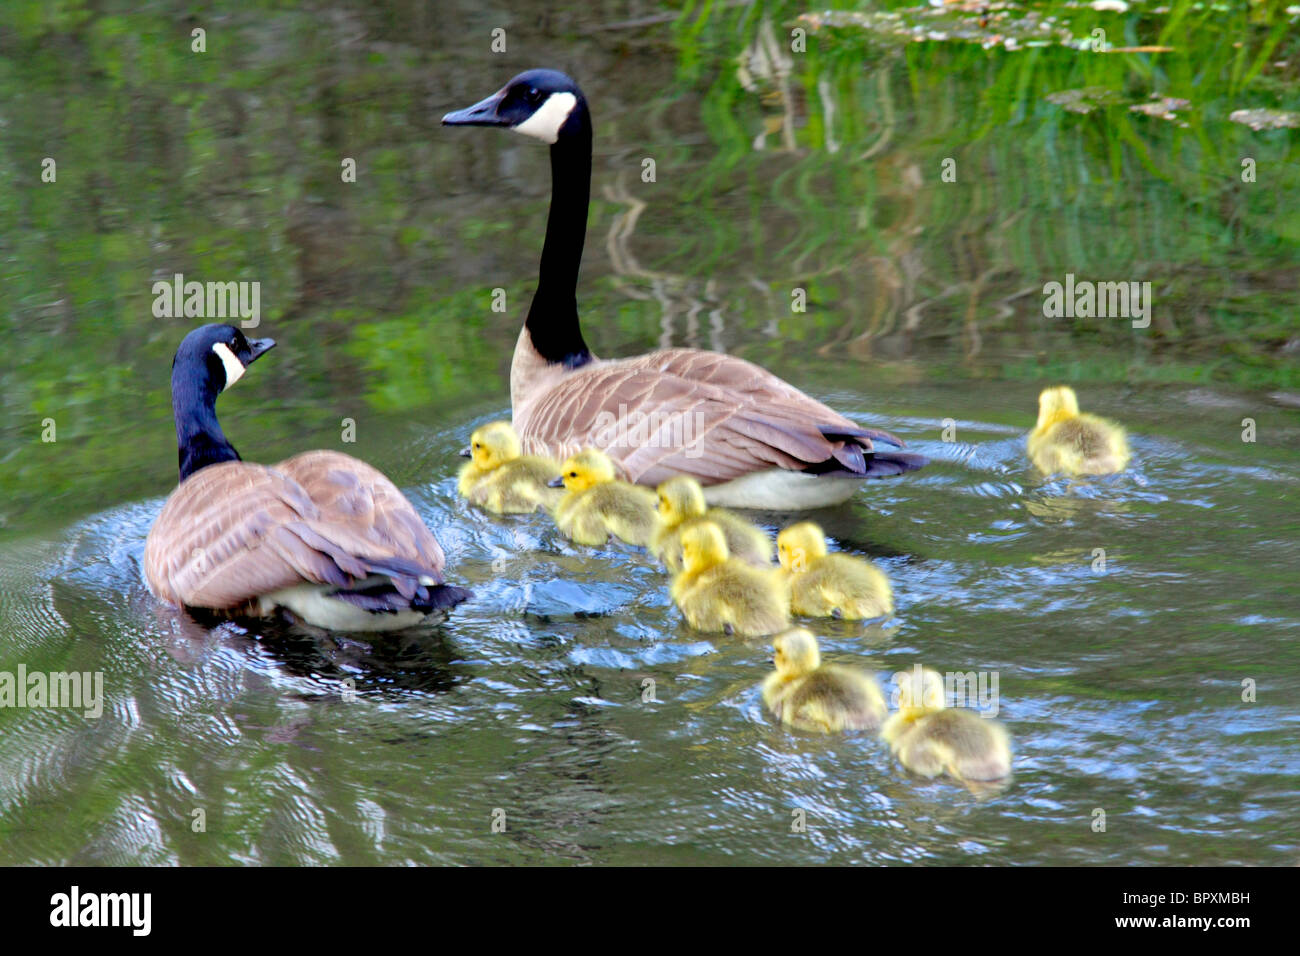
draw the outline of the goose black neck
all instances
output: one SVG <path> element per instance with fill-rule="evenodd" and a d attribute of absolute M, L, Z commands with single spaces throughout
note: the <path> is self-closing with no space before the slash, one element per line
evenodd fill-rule
<path fill-rule="evenodd" d="M 172 381 L 173 409 L 178 445 L 179 479 L 182 483 L 193 473 L 211 464 L 241 459 L 238 453 L 225 437 L 216 416 L 215 405 L 217 394 L 206 376 L 194 376 L 189 369 L 174 367 Z"/>
<path fill-rule="evenodd" d="M 548 363 L 577 367 L 591 361 L 591 354 L 581 334 L 576 299 L 576 290 L 587 226 L 592 159 L 592 126 L 585 102 L 580 98 L 555 143 L 551 145 L 552 196 L 539 272 L 539 279 L 526 322 L 533 346 Z"/>

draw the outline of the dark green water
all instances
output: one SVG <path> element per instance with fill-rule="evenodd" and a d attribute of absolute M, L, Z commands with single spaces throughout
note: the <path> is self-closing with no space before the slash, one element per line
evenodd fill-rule
<path fill-rule="evenodd" d="M 577 862 L 1294 863 L 1300 850 L 1300 515 L 1297 131 L 1250 129 L 1232 111 L 1300 108 L 1295 26 L 1279 5 L 1070 14 L 1077 37 L 1102 23 L 1114 45 L 1172 45 L 1170 55 L 874 39 L 851 25 L 811 32 L 808 53 L 775 57 L 804 8 L 594 4 L 570 13 L 532 2 L 496 16 L 472 4 L 274 7 L 217 17 L 162 3 L 142 14 L 67 3 L 17 6 L 0 20 L 0 271 L 6 307 L 0 346 L 0 671 L 102 671 L 105 712 L 0 708 L 0 863 L 464 863 Z M 793 734 L 772 726 L 757 697 L 768 647 L 690 633 L 667 598 L 667 579 L 635 549 L 582 550 L 563 541 L 545 516 L 499 520 L 461 508 L 454 495 L 455 452 L 475 425 L 506 414 L 509 354 L 533 283 L 550 185 L 544 148 L 497 131 L 440 129 L 437 119 L 538 63 L 571 71 L 592 99 L 596 132 L 594 199 L 580 300 L 592 348 L 611 357 L 666 344 L 719 348 L 762 363 L 852 417 L 896 431 L 935 463 L 815 515 L 842 546 L 875 556 L 895 582 L 899 613 L 884 625 L 817 624 L 828 657 L 889 673 L 921 662 L 944 671 L 997 671 L 1001 713 L 1016 746 L 1015 782 L 993 797 L 907 777 L 871 738 Z M 223 426 L 246 459 L 271 462 L 308 447 L 335 447 L 374 462 L 406 490 L 478 597 L 438 628 L 369 640 L 201 623 L 156 603 L 141 580 L 142 542 L 176 475 L 168 393 L 169 357 L 191 322 L 153 318 L 151 282 L 179 272 L 193 279 L 261 281 L 263 325 L 282 345 L 221 400 Z M 1073 483 L 1034 475 L 1023 455 L 1039 387 L 1071 381 L 1085 407 L 1126 424 L 1135 460 L 1128 474 Z M 1066 277 L 1153 282 L 1153 320 L 1045 318 L 1042 285 Z M 1075 114 L 1046 97 L 1092 86 L 1112 91 L 1116 103 Z M 1189 100 L 1173 120 L 1132 110 L 1154 94 Z M 193 27 L 207 26 L 207 53 L 189 51 Z M 357 159 L 357 183 L 339 181 L 342 158 Z M 495 26 L 507 28 L 507 53 L 489 52 Z M 42 158 L 57 159 L 57 182 L 41 183 Z M 808 290 L 808 312 L 790 311 L 793 289 Z M 806 811 L 807 833 L 791 834 L 792 810 Z M 341 442 L 342 419 L 356 421 L 356 444 Z M 507 312 L 490 310 L 496 287 L 507 289 Z"/>

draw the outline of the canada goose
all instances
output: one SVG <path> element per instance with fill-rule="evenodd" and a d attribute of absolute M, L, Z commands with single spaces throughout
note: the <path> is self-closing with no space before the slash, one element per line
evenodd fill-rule
<path fill-rule="evenodd" d="M 1044 474 L 1064 473 L 1074 475 L 1088 474 L 1099 475 L 1123 471 L 1131 457 L 1124 428 L 1103 418 L 1080 412 L 1077 397 L 1073 389 L 1066 385 L 1043 390 L 1039 397 L 1039 414 L 1037 424 L 1028 437 L 1028 455 Z"/>
<path fill-rule="evenodd" d="M 813 634 L 804 628 L 793 628 L 774 639 L 774 672 L 765 679 L 762 687 L 763 699 L 774 716 L 784 723 L 799 729 L 832 733 L 847 730 L 877 730 L 886 716 L 887 708 L 878 684 L 872 676 L 858 669 L 822 664 L 818 644 Z"/>
<path fill-rule="evenodd" d="M 690 625 L 697 630 L 747 636 L 759 636 L 779 631 L 789 626 L 789 604 L 788 593 L 776 569 L 762 570 L 730 557 L 723 532 L 715 522 L 702 522 L 686 530 L 681 538 L 683 569 L 673 581 L 670 594 Z"/>
<path fill-rule="evenodd" d="M 598 447 L 615 457 L 629 481 L 654 486 L 679 473 L 699 479 L 711 505 L 788 510 L 817 507 L 846 500 L 858 487 L 857 479 L 891 476 L 924 466 L 924 456 L 876 449 L 876 441 L 902 448 L 902 441 L 879 429 L 861 427 L 767 371 L 745 360 L 714 352 L 676 347 L 620 360 L 601 360 L 592 354 L 582 337 L 576 301 L 576 289 L 587 224 L 592 158 L 592 121 L 584 95 L 571 78 L 554 70 L 534 69 L 517 75 L 504 88 L 471 107 L 444 115 L 443 125 L 500 126 L 551 144 L 552 196 L 536 291 L 515 349 L 511 372 L 512 417 L 526 451 L 560 459 L 585 447 Z"/>
<path fill-rule="evenodd" d="M 179 450 L 179 486 L 172 492 L 147 537 L 144 570 L 153 593 L 172 604 L 266 617 L 282 607 L 315 627 L 346 630 L 391 630 L 416 624 L 430 612 L 450 607 L 472 596 L 466 589 L 443 584 L 444 552 L 409 502 L 385 476 L 366 463 L 335 451 L 308 451 L 271 466 L 243 462 L 222 431 L 214 411 L 217 396 L 242 376 L 249 365 L 275 345 L 272 339 L 249 340 L 233 325 L 208 324 L 189 332 L 176 352 L 172 373 L 173 410 Z"/>
<path fill-rule="evenodd" d="M 549 459 L 522 455 L 518 436 L 509 422 L 497 421 L 476 429 L 471 436 L 471 444 L 459 454 L 472 460 L 462 466 L 458 478 L 459 493 L 472 503 L 498 514 L 531 513 L 540 507 L 549 509 L 560 499 L 560 492 L 548 487 L 548 483 L 560 474 L 560 463 Z"/>
<path fill-rule="evenodd" d="M 1011 757 L 1008 735 L 1000 723 L 965 709 L 946 709 L 943 679 L 935 670 L 917 668 L 921 673 L 901 672 L 895 676 L 899 710 L 885 722 L 880 735 L 908 770 L 921 776 L 932 777 L 944 773 L 963 781 L 998 781 L 1010 775 Z"/>
<path fill-rule="evenodd" d="M 781 530 L 777 539 L 778 558 L 791 588 L 792 611 L 797 614 L 818 617 L 831 617 L 855 620 L 885 616 L 893 613 L 892 590 L 888 579 L 880 569 L 866 559 L 840 553 L 828 554 L 823 530 L 813 522 L 801 522 Z"/>
<path fill-rule="evenodd" d="M 772 543 L 766 533 L 738 516 L 719 508 L 707 508 L 702 486 L 694 479 L 683 474 L 660 484 L 656 491 L 661 524 L 651 541 L 651 551 L 673 574 L 681 571 L 681 535 L 688 528 L 706 521 L 714 521 L 722 530 L 732 556 L 759 567 L 769 567 L 772 560 Z"/>
<path fill-rule="evenodd" d="M 561 532 L 580 544 L 598 546 L 606 543 L 610 535 L 637 546 L 648 545 L 659 523 L 654 494 L 647 489 L 616 479 L 613 462 L 599 450 L 587 449 L 565 460 L 560 469 L 560 476 L 548 482 L 551 487 L 563 486 L 567 491 L 554 508 L 554 517 Z"/>

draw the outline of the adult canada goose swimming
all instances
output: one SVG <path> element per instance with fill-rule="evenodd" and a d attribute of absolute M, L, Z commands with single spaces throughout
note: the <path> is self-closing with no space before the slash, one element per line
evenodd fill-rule
<path fill-rule="evenodd" d="M 709 504 L 787 510 L 823 506 L 848 499 L 860 479 L 893 476 L 925 465 L 925 457 L 875 449 L 878 441 L 900 448 L 903 442 L 882 430 L 861 427 L 753 363 L 719 353 L 685 348 L 666 349 L 626 359 L 602 360 L 593 355 L 582 338 L 575 293 L 587 225 L 592 156 L 592 123 L 585 97 L 571 78 L 557 71 L 538 69 L 519 74 L 497 93 L 466 109 L 443 116 L 443 125 L 501 126 L 550 144 L 553 190 L 536 291 L 514 352 L 511 374 L 512 417 L 527 452 L 562 459 L 589 445 L 607 451 L 630 481 L 654 486 L 680 473 L 692 476 L 704 486 Z"/>
<path fill-rule="evenodd" d="M 437 541 L 402 493 L 380 472 L 358 459 L 333 451 L 308 451 L 271 466 L 243 462 L 222 432 L 215 413 L 216 396 L 242 376 L 249 365 L 275 345 L 272 339 L 248 340 L 237 327 L 209 323 L 189 333 L 178 348 L 172 370 L 173 410 L 179 450 L 180 484 L 168 498 L 145 543 L 145 575 L 154 594 L 174 604 L 265 617 L 282 607 L 313 626 L 346 630 L 391 630 L 416 624 L 432 611 L 449 608 L 473 595 L 461 588 L 443 584 L 444 555 Z"/>

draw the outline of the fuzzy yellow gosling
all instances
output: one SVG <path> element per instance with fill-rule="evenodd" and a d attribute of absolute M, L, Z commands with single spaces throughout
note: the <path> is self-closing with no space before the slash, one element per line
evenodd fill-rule
<path fill-rule="evenodd" d="M 682 571 L 681 536 L 684 531 L 707 520 L 716 523 L 722 530 L 731 556 L 758 567 L 770 567 L 772 560 L 772 543 L 766 533 L 733 513 L 720 508 L 707 508 L 702 487 L 695 479 L 681 474 L 662 483 L 657 487 L 658 505 L 661 524 L 651 543 L 651 551 L 673 574 Z"/>
<path fill-rule="evenodd" d="M 963 781 L 994 781 L 1010 776 L 1011 756 L 1008 734 L 999 722 L 979 716 L 971 710 L 946 708 L 943 679 L 938 672 L 925 668 L 918 681 L 916 672 L 901 672 L 894 677 L 899 697 L 899 710 L 886 721 L 880 735 L 907 770 L 922 776 L 933 777 L 943 773 Z"/>
<path fill-rule="evenodd" d="M 472 433 L 470 446 L 459 454 L 470 459 L 460 470 L 458 484 L 460 494 L 473 504 L 495 513 L 529 513 L 541 508 L 551 509 L 562 493 L 547 486 L 549 482 L 560 474 L 560 463 L 542 457 L 522 455 L 520 441 L 511 424 L 505 421 L 498 421 L 483 426 Z"/>
<path fill-rule="evenodd" d="M 684 531 L 682 537 L 683 569 L 672 582 L 671 595 L 690 625 L 697 630 L 751 636 L 772 634 L 789 626 L 789 604 L 788 593 L 775 568 L 765 571 L 730 557 L 722 529 L 715 523 L 707 520 Z"/>
<path fill-rule="evenodd" d="M 1100 417 L 1080 412 L 1077 397 L 1068 385 L 1044 389 L 1039 396 L 1039 413 L 1037 425 L 1029 435 L 1027 445 L 1029 457 L 1043 474 L 1097 475 L 1115 473 L 1124 470 L 1130 460 L 1130 451 L 1124 429 L 1115 423 Z"/>
<path fill-rule="evenodd" d="M 792 609 L 796 614 L 818 617 L 833 617 L 855 620 L 886 616 L 894 612 L 892 589 L 884 573 L 867 559 L 839 553 L 828 554 L 823 530 L 813 522 L 800 522 L 781 531 L 777 539 L 778 559 L 791 589 Z"/>
<path fill-rule="evenodd" d="M 637 546 L 647 546 L 659 524 L 655 494 L 648 489 L 618 480 L 611 460 L 600 450 L 586 449 L 569 458 L 561 465 L 560 476 L 549 483 L 553 487 L 564 486 L 566 492 L 555 507 L 554 514 L 557 525 L 562 532 L 577 543 L 593 546 L 605 545 L 610 535 Z"/>
<path fill-rule="evenodd" d="M 848 730 L 878 730 L 887 713 L 884 698 L 874 678 L 864 671 L 822 663 L 816 638 L 806 629 L 794 628 L 778 636 L 774 642 L 775 671 L 766 678 L 762 687 L 764 701 L 775 717 L 784 723 L 799 729 L 832 733 Z"/>

